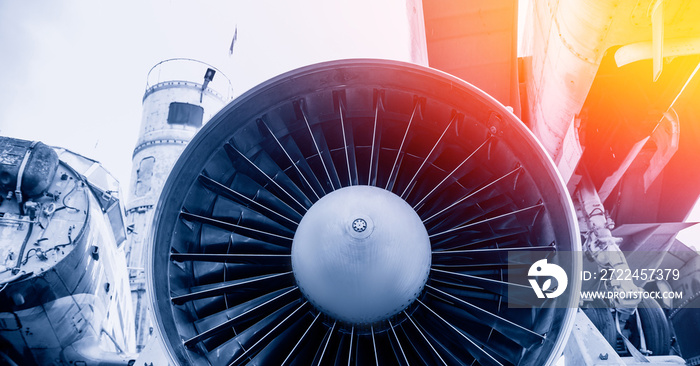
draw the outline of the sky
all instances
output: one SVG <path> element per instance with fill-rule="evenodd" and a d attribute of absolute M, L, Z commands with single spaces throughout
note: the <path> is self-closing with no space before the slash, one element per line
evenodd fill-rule
<path fill-rule="evenodd" d="M 343 0 L 331 2 L 320 0 L 278 1 L 187 1 L 165 0 L 139 1 L 38 0 L 18 1 L 0 0 L 0 135 L 42 141 L 50 145 L 64 147 L 99 161 L 118 178 L 126 194 L 131 168 L 131 157 L 141 121 L 141 102 L 146 84 L 146 76 L 151 67 L 162 60 L 179 57 L 194 58 L 214 65 L 230 78 L 236 95 L 278 74 L 301 66 L 331 59 L 369 57 L 409 60 L 408 45 L 400 40 L 407 39 L 405 0 Z M 680 238 L 700 238 L 700 226 L 681 233 Z M 239 34 L 232 55 L 228 52 L 235 29 Z M 689 220 L 700 221 L 700 208 L 696 207 Z"/>
<path fill-rule="evenodd" d="M 239 94 L 263 81 L 283 72 L 312 63 L 339 58 L 368 57 L 408 60 L 407 45 L 396 40 L 406 39 L 405 1 L 391 0 L 375 4 L 371 1 L 337 1 L 333 7 L 321 0 L 287 1 L 122 1 L 116 2 L 77 0 L 59 1 L 37 0 L 17 2 L 0 0 L 0 134 L 24 139 L 39 140 L 51 145 L 64 147 L 102 162 L 122 183 L 122 189 L 126 191 L 131 170 L 131 157 L 141 121 L 141 105 L 148 71 L 157 63 L 166 59 L 181 57 L 198 59 L 215 66 L 231 79 L 235 95 Z M 236 27 L 238 35 L 233 54 L 228 53 Z"/>

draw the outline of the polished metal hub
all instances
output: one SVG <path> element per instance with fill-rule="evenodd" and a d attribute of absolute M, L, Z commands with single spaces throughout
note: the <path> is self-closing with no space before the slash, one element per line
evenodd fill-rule
<path fill-rule="evenodd" d="M 367 324 L 387 319 L 408 307 L 421 293 L 428 277 L 431 261 L 430 243 L 427 232 L 421 220 L 411 206 L 392 192 L 372 186 L 350 186 L 335 191 L 325 196 L 314 204 L 303 217 L 295 234 L 292 247 L 292 266 L 296 281 L 303 294 L 317 309 L 336 319 L 353 324 Z"/>

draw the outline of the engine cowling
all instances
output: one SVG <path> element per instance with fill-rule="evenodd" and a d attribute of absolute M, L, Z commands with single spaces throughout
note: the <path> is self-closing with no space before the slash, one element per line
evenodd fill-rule
<path fill-rule="evenodd" d="M 568 194 L 551 160 L 527 128 L 502 105 L 472 85 L 441 72 L 411 64 L 376 60 L 347 60 L 312 65 L 281 75 L 260 85 L 233 101 L 206 125 L 183 152 L 166 183 L 156 211 L 150 251 L 149 279 L 156 320 L 172 361 L 182 364 L 295 364 L 427 364 L 546 365 L 554 363 L 572 327 L 577 298 L 572 294 L 551 299 L 548 307 L 515 308 L 509 306 L 507 253 L 525 249 L 540 249 L 572 254 L 568 273 L 577 273 L 581 265 L 574 258 L 580 246 L 576 217 Z M 579 288 L 578 276 L 570 276 L 569 287 Z"/>

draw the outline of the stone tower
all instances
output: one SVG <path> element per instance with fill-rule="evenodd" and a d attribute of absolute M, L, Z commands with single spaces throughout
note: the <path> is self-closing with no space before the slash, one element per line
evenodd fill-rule
<path fill-rule="evenodd" d="M 145 251 L 146 243 L 152 224 L 153 213 L 158 201 L 161 191 L 174 164 L 188 143 L 202 126 L 231 99 L 231 84 L 226 76 L 211 65 L 192 59 L 170 59 L 157 64 L 149 71 L 146 90 L 142 100 L 143 109 L 139 137 L 132 156 L 132 170 L 126 207 L 127 226 L 131 233 L 125 249 L 130 281 L 136 326 L 136 343 L 137 351 L 141 351 L 146 344 L 152 331 L 152 323 L 147 308 L 144 267 L 146 255 Z"/>

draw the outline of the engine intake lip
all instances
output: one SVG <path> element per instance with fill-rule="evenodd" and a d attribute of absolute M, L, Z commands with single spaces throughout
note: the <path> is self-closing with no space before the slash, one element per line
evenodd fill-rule
<path fill-rule="evenodd" d="M 498 283 L 508 270 L 497 251 L 526 246 L 572 254 L 569 273 L 580 274 L 580 237 L 570 197 L 551 159 L 529 130 L 510 111 L 476 87 L 444 73 L 416 65 L 384 60 L 341 60 L 309 66 L 272 78 L 233 101 L 208 122 L 182 153 L 166 183 L 155 213 L 148 280 L 159 331 L 175 363 L 201 362 L 239 364 L 250 358 L 280 364 L 269 345 L 291 349 L 307 335 L 337 354 L 373 363 L 373 344 L 417 345 L 405 356 L 419 363 L 416 353 L 440 363 L 432 349 L 465 362 L 488 363 L 491 356 L 502 364 L 552 364 L 561 352 L 571 330 L 578 300 L 574 295 L 550 299 L 556 309 L 509 310 L 500 289 L 441 275 L 439 271 L 455 271 Z M 426 286 L 409 307 L 380 322 L 382 327 L 343 324 L 318 312 L 296 286 L 291 255 L 296 227 L 315 202 L 335 191 L 362 185 L 382 188 L 404 199 L 418 214 L 430 238 L 431 262 Z M 456 305 L 434 288 L 462 298 L 486 313 Z M 579 288 L 580 277 L 571 275 L 569 288 Z M 359 351 L 356 355 L 343 351 L 350 341 Z M 459 334 L 442 322 L 446 319 L 465 333 Z M 355 219 L 368 219 L 352 215 L 346 224 L 349 233 Z M 499 352 L 494 352 L 489 342 L 498 342 Z M 381 351 L 375 357 L 394 357 Z M 235 346 L 246 338 L 252 343 Z M 484 251 L 467 253 L 473 247 Z M 294 357 L 311 357 L 302 352 Z"/>

